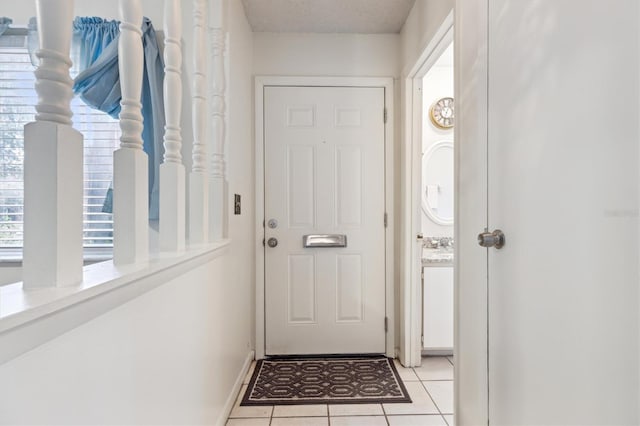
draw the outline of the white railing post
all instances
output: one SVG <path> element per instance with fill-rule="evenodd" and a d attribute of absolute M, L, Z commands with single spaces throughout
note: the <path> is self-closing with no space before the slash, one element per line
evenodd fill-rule
<path fill-rule="evenodd" d="M 160 167 L 160 213 L 159 224 L 161 249 L 167 251 L 183 251 L 185 246 L 185 209 L 185 170 L 182 161 L 181 149 L 182 145 L 180 121 L 182 104 L 182 87 L 181 72 L 182 60 L 181 41 L 182 31 L 181 24 L 182 18 L 180 0 L 165 0 L 164 7 L 165 46 L 164 55 L 165 64 L 164 91 L 164 105 L 166 120 L 164 144 L 165 151 L 163 163 Z"/>
<path fill-rule="evenodd" d="M 140 102 L 143 72 L 143 52 L 141 27 L 143 18 L 140 0 L 119 0 L 120 19 L 119 58 L 119 71 L 122 96 L 120 118 L 120 126 L 122 131 L 120 148 L 114 153 L 114 200 L 113 209 L 114 231 L 114 264 L 125 264 L 148 261 L 149 246 L 148 232 L 148 156 L 143 150 L 142 132 L 143 128 L 143 121 Z"/>
<path fill-rule="evenodd" d="M 213 0 L 212 5 L 211 18 L 212 24 L 210 29 L 212 56 L 212 94 L 211 98 L 212 116 L 212 142 L 210 186 L 211 194 L 209 207 L 210 221 L 210 240 L 226 238 L 227 206 L 225 158 L 224 154 L 226 133 L 225 123 L 226 107 L 225 90 L 226 86 L 225 69 L 225 45 L 226 37 L 224 25 L 225 12 L 224 7 L 224 0 Z"/>
<path fill-rule="evenodd" d="M 192 124 L 194 136 L 192 154 L 192 171 L 190 175 L 189 238 L 191 243 L 195 244 L 209 242 L 209 191 L 207 155 L 207 125 L 206 121 L 207 111 L 207 65 L 206 56 L 202 54 L 206 49 L 206 40 L 207 12 L 205 0 L 193 0 L 193 66 L 194 64 L 192 109 L 193 119 Z"/>
<path fill-rule="evenodd" d="M 69 56 L 74 5 L 72 0 L 36 0 L 36 10 L 39 27 L 40 48 L 36 54 L 41 61 L 35 73 L 38 102 L 36 106 L 36 121 L 26 125 L 24 131 L 25 148 L 24 179 L 24 231 L 23 280 L 25 289 L 79 284 L 82 280 L 83 246 L 83 136 L 71 127 L 71 115 L 72 81 L 69 75 L 71 63 Z"/>

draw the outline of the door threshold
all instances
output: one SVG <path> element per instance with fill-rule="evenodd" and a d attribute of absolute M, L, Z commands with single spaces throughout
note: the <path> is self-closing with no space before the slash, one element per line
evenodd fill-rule
<path fill-rule="evenodd" d="M 348 354 L 308 354 L 286 355 L 265 355 L 265 359 L 291 359 L 291 360 L 304 358 L 305 359 L 337 358 L 367 358 L 386 357 L 386 353 L 350 353 Z"/>

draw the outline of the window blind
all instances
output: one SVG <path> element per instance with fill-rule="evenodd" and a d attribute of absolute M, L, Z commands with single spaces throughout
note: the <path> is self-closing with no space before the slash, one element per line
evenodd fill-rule
<path fill-rule="evenodd" d="M 23 46 L 17 47 L 0 46 L 0 248 L 21 248 L 23 243 L 23 216 L 24 194 L 23 190 L 24 124 L 34 121 L 37 96 L 34 87 L 35 80 L 34 71 L 27 49 Z M 100 111 L 88 107 L 78 98 L 74 98 L 71 104 L 73 127 L 84 135 L 84 193 L 83 208 L 84 218 L 83 235 L 85 248 L 104 248 L 113 246 L 113 223 L 111 214 L 102 212 L 103 200 L 112 181 L 113 159 L 113 152 L 119 145 L 120 131 L 118 121 Z"/>

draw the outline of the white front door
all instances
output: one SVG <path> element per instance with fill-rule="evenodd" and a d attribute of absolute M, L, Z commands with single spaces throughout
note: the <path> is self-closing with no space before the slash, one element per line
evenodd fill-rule
<path fill-rule="evenodd" d="M 593 0 L 535 1 L 489 0 L 488 157 L 488 230 L 503 229 L 507 243 L 502 249 L 488 248 L 489 423 L 497 425 L 638 424 L 639 396 L 638 306 L 639 302 L 639 184 L 640 144 L 639 123 L 640 66 L 639 34 L 640 3 L 636 0 L 597 1 Z"/>
<path fill-rule="evenodd" d="M 266 355 L 312 354 L 385 353 L 385 245 L 384 212 L 385 200 L 384 137 L 384 88 L 342 87 L 264 87 L 265 215 L 265 301 Z M 326 235 L 331 237 L 312 237 L 310 243 L 339 244 L 341 237 L 346 239 L 346 247 L 303 247 L 303 236 Z"/>

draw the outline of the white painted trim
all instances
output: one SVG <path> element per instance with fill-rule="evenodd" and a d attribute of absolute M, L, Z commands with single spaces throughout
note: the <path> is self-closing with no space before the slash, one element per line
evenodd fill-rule
<path fill-rule="evenodd" d="M 295 77 L 273 76 L 255 76 L 255 121 L 256 219 L 256 238 L 255 242 L 256 264 L 256 359 L 265 358 L 265 338 L 264 249 L 263 243 L 264 233 L 259 231 L 264 228 L 264 123 L 263 119 L 264 103 L 263 92 L 265 86 L 295 86 L 320 87 L 324 86 L 349 87 L 380 87 L 385 89 L 385 107 L 387 111 L 387 121 L 385 127 L 385 207 L 388 217 L 388 224 L 385 235 L 386 245 L 385 251 L 386 275 L 386 315 L 388 319 L 388 329 L 386 337 L 386 356 L 395 357 L 394 273 L 394 171 L 394 78 L 362 77 Z"/>
<path fill-rule="evenodd" d="M 421 278 L 421 246 L 416 240 L 417 234 L 421 232 L 421 165 L 422 143 L 422 98 L 421 94 L 422 79 L 453 40 L 454 15 L 453 10 L 445 19 L 432 39 L 427 43 L 417 61 L 409 70 L 404 80 L 405 86 L 405 104 L 404 139 L 405 143 L 404 156 L 402 160 L 401 191 L 404 195 L 402 202 L 403 220 L 401 262 L 404 272 L 401 278 L 401 315 L 402 321 L 400 361 L 406 367 L 420 366 L 422 349 L 421 338 L 422 297 Z"/>
<path fill-rule="evenodd" d="M 255 351 L 250 351 L 247 355 L 240 371 L 224 405 L 222 411 L 215 424 L 218 426 L 222 426 L 226 424 L 228 418 L 233 408 L 238 395 L 243 385 L 244 380 L 255 357 Z"/>
<path fill-rule="evenodd" d="M 254 94 L 255 104 L 255 126 L 254 130 L 255 138 L 255 176 L 256 180 L 255 191 L 255 247 L 256 277 L 255 297 L 256 303 L 255 315 L 256 327 L 255 345 L 256 359 L 263 359 L 265 355 L 265 292 L 264 283 L 265 275 L 264 214 L 264 120 L 263 112 L 264 110 L 264 86 L 267 84 L 263 77 L 256 77 Z"/>
<path fill-rule="evenodd" d="M 226 253 L 230 241 L 225 240 L 215 243 L 191 248 L 179 256 L 158 255 L 152 258 L 148 263 L 115 267 L 112 261 L 103 262 L 84 267 L 84 282 L 77 287 L 48 288 L 35 291 L 24 291 L 20 282 L 0 287 L 0 364 L 8 361 L 126 302 Z"/>
<path fill-rule="evenodd" d="M 395 198 L 394 189 L 395 163 L 394 159 L 395 143 L 395 117 L 394 104 L 395 100 L 394 85 L 394 80 L 390 77 L 385 85 L 385 106 L 387 113 L 387 119 L 385 127 L 385 208 L 388 216 L 387 225 L 385 236 L 386 246 L 385 266 L 386 274 L 386 315 L 388 319 L 388 325 L 386 347 L 386 353 L 387 357 L 395 357 L 396 353 L 395 326 L 395 227 Z"/>
<path fill-rule="evenodd" d="M 487 205 L 488 183 L 487 164 L 488 134 L 488 14 L 489 0 L 457 0 L 455 11 L 456 28 L 454 46 L 454 90 L 456 101 L 456 129 L 454 135 L 454 148 L 456 176 L 455 189 L 456 198 L 455 205 L 454 233 L 456 240 L 454 248 L 454 352 L 455 362 L 454 405 L 457 424 L 489 424 L 488 325 L 488 250 L 479 249 L 474 237 L 487 225 L 488 215 Z"/>
<path fill-rule="evenodd" d="M 454 11 L 451 11 L 444 19 L 439 28 L 430 40 L 426 40 L 422 45 L 422 52 L 414 64 L 406 67 L 403 71 L 403 75 L 407 78 L 415 78 L 419 76 L 423 77 L 446 49 L 448 46 L 447 39 L 449 42 L 453 41 Z"/>

